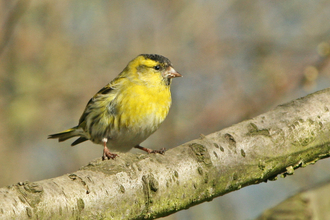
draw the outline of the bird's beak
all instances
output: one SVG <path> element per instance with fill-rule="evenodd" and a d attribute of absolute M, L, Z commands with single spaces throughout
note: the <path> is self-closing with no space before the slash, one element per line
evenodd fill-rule
<path fill-rule="evenodd" d="M 173 67 L 169 66 L 166 71 L 165 73 L 165 77 L 170 78 L 182 77 L 182 75 L 176 71 Z"/>

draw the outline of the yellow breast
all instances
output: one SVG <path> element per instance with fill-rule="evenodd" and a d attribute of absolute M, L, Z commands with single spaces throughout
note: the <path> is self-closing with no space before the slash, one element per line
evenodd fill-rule
<path fill-rule="evenodd" d="M 171 95 L 169 86 L 148 87 L 146 86 L 132 83 L 118 94 L 116 98 L 116 111 L 118 118 L 114 123 L 115 126 L 121 127 L 141 129 L 156 130 L 166 117 L 169 111 L 171 104 Z"/>

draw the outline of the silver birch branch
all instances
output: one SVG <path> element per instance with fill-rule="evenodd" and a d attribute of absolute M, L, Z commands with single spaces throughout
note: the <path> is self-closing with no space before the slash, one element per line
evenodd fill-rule
<path fill-rule="evenodd" d="M 122 154 L 114 160 L 104 161 L 98 159 L 85 166 L 73 173 L 50 179 L 34 182 L 24 182 L 0 189 L 0 219 L 151 219 L 168 215 L 175 212 L 212 199 L 245 186 L 275 179 L 279 174 L 284 175 L 293 174 L 295 169 L 306 166 L 330 155 L 330 89 L 326 89 L 277 107 L 273 110 L 249 120 L 237 124 L 206 136 L 201 137 L 167 151 L 165 155 Z"/>

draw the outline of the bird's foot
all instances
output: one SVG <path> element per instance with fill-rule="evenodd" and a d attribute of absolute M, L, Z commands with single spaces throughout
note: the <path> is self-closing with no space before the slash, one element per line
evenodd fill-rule
<path fill-rule="evenodd" d="M 119 155 L 110 152 L 106 145 L 108 139 L 107 138 L 103 138 L 102 141 L 104 144 L 104 148 L 103 153 L 102 160 L 109 159 L 114 159 Z"/>
<path fill-rule="evenodd" d="M 137 145 L 136 147 L 135 145 L 135 148 L 142 150 L 148 153 L 148 154 L 152 154 L 150 153 L 156 154 L 156 153 L 164 155 L 166 150 L 165 148 L 162 148 L 158 150 L 154 150 L 147 148 Z"/>
<path fill-rule="evenodd" d="M 111 159 L 115 159 L 118 155 L 114 153 L 111 153 L 107 147 L 105 147 L 103 153 L 102 160 Z"/>

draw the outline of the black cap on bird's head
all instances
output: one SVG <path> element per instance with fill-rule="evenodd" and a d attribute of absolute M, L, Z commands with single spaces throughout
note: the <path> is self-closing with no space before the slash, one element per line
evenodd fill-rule
<path fill-rule="evenodd" d="M 143 54 L 139 55 L 142 56 L 146 58 L 146 59 L 150 59 L 158 62 L 164 64 L 170 65 L 170 66 L 172 65 L 170 60 L 167 58 L 161 55 L 155 54 Z"/>

